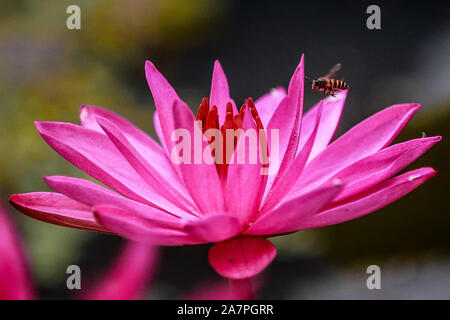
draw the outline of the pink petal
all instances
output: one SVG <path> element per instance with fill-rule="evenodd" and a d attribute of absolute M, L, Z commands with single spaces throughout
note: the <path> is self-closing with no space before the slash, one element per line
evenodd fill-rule
<path fill-rule="evenodd" d="M 156 190 L 168 200 L 188 212 L 192 212 L 194 216 L 198 213 L 198 209 L 192 201 L 184 196 L 185 193 L 188 196 L 187 189 L 182 193 L 177 191 L 186 187 L 180 183 L 173 186 L 159 173 L 158 169 L 152 166 L 152 162 L 146 161 L 137 151 L 117 127 L 107 120 L 103 118 L 97 118 L 98 122 L 113 143 L 122 154 L 128 162 L 144 180 L 148 183 L 152 190 Z"/>
<path fill-rule="evenodd" d="M 289 168 L 289 174 L 287 174 L 282 178 L 275 180 L 268 193 L 259 212 L 262 214 L 272 209 L 284 198 L 303 171 L 317 137 L 318 130 L 321 123 L 322 107 L 322 102 L 319 102 L 319 112 L 316 112 L 315 126 L 308 140 L 297 155 Z"/>
<path fill-rule="evenodd" d="M 174 129 L 174 121 L 175 114 L 173 114 L 173 105 L 176 100 L 186 115 L 191 117 L 187 114 L 192 113 L 188 106 L 180 99 L 174 89 L 165 78 L 150 61 L 146 61 L 145 69 L 147 81 L 155 102 L 156 112 L 159 118 L 159 123 L 154 120 L 155 130 L 159 130 L 158 123 L 161 128 L 162 136 L 163 138 L 161 143 L 167 147 L 169 159 L 170 161 L 170 151 L 172 150 L 173 142 L 171 142 L 171 136 Z M 175 170 L 179 170 L 178 166 L 174 166 Z"/>
<path fill-rule="evenodd" d="M 138 215 L 136 215 L 126 210 L 109 205 L 100 205 L 94 207 L 95 216 L 99 223 L 109 229 L 123 237 L 134 241 L 161 246 L 176 246 L 196 244 L 202 243 L 203 242 L 189 235 L 184 231 L 158 225 Z"/>
<path fill-rule="evenodd" d="M 9 200 L 14 207 L 21 212 L 35 219 L 62 226 L 101 232 L 106 233 L 111 233 L 110 231 L 97 223 L 92 212 L 90 207 L 73 200 L 62 194 L 45 192 L 35 192 L 37 193 L 17 194 L 11 195 Z"/>
<path fill-rule="evenodd" d="M 106 204 L 115 206 L 141 216 L 148 220 L 154 221 L 153 223 L 166 226 L 173 228 L 182 228 L 183 225 L 182 220 L 177 217 L 161 211 L 155 208 L 126 198 L 114 192 L 100 186 L 90 181 L 78 178 L 59 176 L 49 176 L 44 178 L 49 187 L 56 191 L 65 195 L 76 201 L 92 207 L 98 205 L 104 205 Z M 192 218 L 188 214 L 186 218 Z"/>
<path fill-rule="evenodd" d="M 431 168 L 427 167 L 411 171 L 386 181 L 364 192 L 346 200 L 339 204 L 335 204 L 330 208 L 321 212 L 316 215 L 311 217 L 303 222 L 301 229 L 306 229 L 322 227 L 336 224 L 352 220 L 380 209 L 401 198 L 437 174 L 437 172 Z"/>
<path fill-rule="evenodd" d="M 163 134 L 159 117 L 159 116 L 156 110 L 153 115 L 153 119 L 154 129 L 157 136 L 162 146 L 165 150 L 166 151 L 166 155 L 170 158 L 170 153 L 165 142 L 165 139 Z"/>
<path fill-rule="evenodd" d="M 413 104 L 402 104 L 392 106 L 381 111 L 365 120 L 354 127 L 330 145 L 309 163 L 288 196 L 288 199 L 292 198 L 305 191 L 305 187 L 310 189 L 320 185 L 329 179 L 344 168 L 361 159 L 373 154 L 391 143 L 418 109 L 421 105 Z"/>
<path fill-rule="evenodd" d="M 183 181 L 195 202 L 203 213 L 211 213 L 216 214 L 224 211 L 224 201 L 222 193 L 222 186 L 214 163 L 209 164 L 202 160 L 200 164 L 195 164 L 194 154 L 191 154 L 191 164 L 183 163 L 178 165 Z M 185 129 L 190 133 L 192 150 L 194 153 L 195 137 L 197 135 L 201 135 L 201 131 L 197 126 L 195 130 L 199 130 L 197 134 L 193 131 L 196 125 L 191 111 L 187 109 L 180 102 L 175 102 L 172 108 L 172 112 L 174 121 L 169 125 L 168 121 L 163 121 L 162 124 L 163 131 L 168 132 L 181 128 Z M 202 141 L 201 152 L 209 147 L 208 142 Z M 170 140 L 171 150 L 175 147 L 175 143 Z"/>
<path fill-rule="evenodd" d="M 268 187 L 272 186 L 272 185 L 276 179 L 280 179 L 279 173 L 281 174 L 285 172 L 280 172 L 280 168 L 283 163 L 283 159 L 285 161 L 284 166 L 288 164 L 285 162 L 290 160 L 290 158 L 284 156 L 287 154 L 291 137 L 291 134 L 296 123 L 296 116 L 297 110 L 293 107 L 294 103 L 291 97 L 285 97 L 278 106 L 276 111 L 271 118 L 267 128 L 268 138 L 268 142 L 269 148 L 273 143 L 277 143 L 276 141 L 272 142 L 272 130 L 278 130 L 278 158 L 270 157 L 269 169 L 271 173 L 276 173 L 269 176 L 268 179 Z"/>
<path fill-rule="evenodd" d="M 160 120 L 165 117 L 167 110 L 169 113 L 174 101 L 180 100 L 177 94 L 173 88 L 164 77 L 156 68 L 150 61 L 146 61 L 145 69 L 146 73 L 146 77 L 155 102 L 156 107 L 159 113 Z"/>
<path fill-rule="evenodd" d="M 174 124 L 175 119 L 173 118 L 176 116 L 173 112 L 173 106 L 175 102 L 177 102 L 185 115 L 193 118 L 192 113 L 188 106 L 180 99 L 175 91 L 165 78 L 150 61 L 146 61 L 145 69 L 147 81 L 155 102 L 156 112 L 159 118 L 159 125 L 161 128 L 163 138 L 161 143 L 166 146 L 169 159 L 170 159 L 170 154 L 174 144 L 171 140 L 171 136 L 175 129 Z M 174 168 L 181 177 L 180 166 L 174 166 Z M 154 121 L 156 130 L 158 123 Z"/>
<path fill-rule="evenodd" d="M 130 241 L 128 240 L 104 277 L 90 289 L 88 293 L 82 298 L 88 300 L 133 300 L 145 298 L 144 294 L 148 284 L 153 278 L 158 265 L 159 255 L 159 251 L 157 247 L 147 245 Z"/>
<path fill-rule="evenodd" d="M 274 113 L 281 102 L 287 95 L 286 90 L 282 87 L 278 87 L 273 89 L 268 93 L 265 94 L 256 100 L 255 103 L 260 118 L 263 124 L 264 128 L 268 128 L 267 127 Z"/>
<path fill-rule="evenodd" d="M 268 175 L 262 174 L 261 170 L 263 169 L 262 164 L 259 158 L 260 140 L 258 136 L 258 148 L 255 150 L 257 155 L 256 163 L 250 163 L 250 156 L 251 148 L 248 138 L 240 137 L 233 155 L 233 163 L 230 163 L 228 167 L 224 190 L 224 196 L 228 212 L 239 219 L 243 224 L 247 224 L 251 218 L 257 211 L 261 201 Z M 243 126 L 250 130 L 254 130 L 258 132 L 250 112 L 245 112 L 243 122 Z M 243 164 L 238 164 L 239 150 L 245 147 L 245 160 Z"/>
<path fill-rule="evenodd" d="M 323 103 L 321 119 L 316 139 L 315 140 L 313 148 L 309 157 L 309 161 L 312 159 L 318 154 L 326 148 L 337 130 L 342 114 L 348 90 L 336 92 L 336 97 L 330 96 L 320 101 Z M 310 136 L 315 126 L 315 122 L 319 105 L 319 103 L 303 115 L 299 146 L 296 153 L 298 154 Z"/>
<path fill-rule="evenodd" d="M 0 207 L 0 292 L 0 300 L 30 300 L 35 298 L 34 288 L 32 280 L 29 273 L 26 256 L 24 250 L 20 237 L 14 225 L 9 213 L 2 207 Z"/>
<path fill-rule="evenodd" d="M 191 138 L 195 140 L 194 129 L 194 117 L 191 110 L 184 102 L 180 100 L 172 87 L 151 62 L 147 61 L 146 66 L 146 73 L 148 82 L 153 95 L 160 120 L 161 127 L 167 147 L 170 152 L 177 145 L 171 138 L 173 132 L 178 129 L 185 129 L 189 131 Z M 173 164 L 183 181 L 192 198 L 202 212 L 208 212 L 219 213 L 223 211 L 223 202 L 222 187 L 214 163 L 208 164 L 204 161 L 200 164 L 188 164 L 182 163 L 178 165 Z M 205 141 L 202 146 L 208 146 Z M 191 146 L 195 145 L 192 139 Z"/>
<path fill-rule="evenodd" d="M 338 173 L 335 177 L 343 181 L 346 187 L 343 190 L 333 201 L 340 201 L 374 186 L 393 176 L 406 167 L 442 139 L 439 137 L 429 137 L 427 138 L 415 139 L 386 148 L 351 165 Z"/>
<path fill-rule="evenodd" d="M 220 125 L 222 125 L 225 120 L 226 110 L 226 106 L 228 102 L 231 102 L 233 107 L 233 114 L 238 114 L 238 111 L 234 102 L 230 97 L 230 92 L 227 79 L 221 65 L 219 61 L 215 60 L 214 68 L 211 85 L 210 100 L 210 106 L 217 106 Z"/>
<path fill-rule="evenodd" d="M 206 242 L 218 242 L 223 241 L 232 237 L 238 234 L 242 230 L 242 226 L 238 219 L 230 215 L 209 215 L 199 219 L 193 220 L 187 223 L 184 228 L 189 234 Z"/>
<path fill-rule="evenodd" d="M 303 106 L 304 81 L 304 55 L 302 55 L 299 63 L 290 81 L 288 88 L 288 95 L 293 99 L 296 108 L 300 110 L 300 115 L 301 117 Z"/>
<path fill-rule="evenodd" d="M 135 143 L 142 149 L 142 153 L 144 154 L 148 152 L 149 156 L 154 157 L 156 152 L 157 155 L 161 155 L 163 151 L 162 152 L 161 146 L 148 135 L 130 122 L 124 118 L 113 112 L 100 107 L 88 105 L 82 105 L 80 109 L 80 120 L 83 127 L 102 133 L 103 131 L 95 119 L 99 117 L 107 119 L 121 130 L 127 138 L 131 140 Z"/>
<path fill-rule="evenodd" d="M 294 199 L 284 203 L 273 210 L 265 214 L 263 214 L 243 233 L 250 235 L 273 235 L 287 233 L 299 230 L 303 223 L 302 221 L 313 215 L 330 203 L 333 199 L 342 189 L 339 181 L 334 181 Z"/>
<path fill-rule="evenodd" d="M 282 178 L 286 173 L 291 163 L 296 155 L 299 140 L 303 107 L 304 73 L 304 58 L 302 54 L 301 60 L 294 73 L 290 82 L 288 90 L 288 95 L 279 105 L 268 125 L 269 137 L 272 129 L 276 129 L 280 130 L 279 135 L 279 155 L 281 160 L 278 169 L 272 167 L 276 165 L 276 162 L 271 164 L 270 172 L 277 172 L 277 174 L 268 177 L 267 189 L 270 188 L 275 181 Z M 269 146 L 272 143 L 270 137 L 269 139 Z"/>
<path fill-rule="evenodd" d="M 216 272 L 225 277 L 231 279 L 244 279 L 253 277 L 262 271 L 272 262 L 276 255 L 276 249 L 269 241 L 263 238 L 255 237 L 243 237 L 220 242 L 212 247 L 209 252 L 209 262 Z"/>
<path fill-rule="evenodd" d="M 167 180 L 174 185 L 181 185 L 181 182 L 165 152 L 161 146 L 148 135 L 127 120 L 112 112 L 102 108 L 93 106 L 83 105 L 80 109 L 80 117 L 82 126 L 94 130 L 102 134 L 105 134 L 95 119 L 99 117 L 106 119 L 116 127 L 123 134 L 133 147 L 146 161 L 151 162 L 153 167 L 157 168 L 165 178 Z"/>
<path fill-rule="evenodd" d="M 91 176 L 115 190 L 130 198 L 143 203 L 154 205 L 180 216 L 185 215 L 185 211 L 177 207 L 158 193 L 158 190 L 151 189 L 148 185 L 136 172 L 129 164 L 105 134 L 101 134 L 95 131 L 78 126 L 70 123 L 50 122 L 37 122 L 36 126 L 41 135 L 48 144 L 64 158 Z"/>

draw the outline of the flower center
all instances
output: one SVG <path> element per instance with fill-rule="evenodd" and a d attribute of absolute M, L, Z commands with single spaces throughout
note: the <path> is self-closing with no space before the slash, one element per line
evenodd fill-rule
<path fill-rule="evenodd" d="M 256 108 L 253 99 L 249 97 L 246 102 L 241 107 L 238 114 L 233 114 L 233 106 L 231 102 L 227 102 L 225 118 L 221 127 L 220 124 L 217 106 L 216 105 L 210 106 L 209 98 L 204 97 L 197 112 L 196 121 L 201 121 L 203 135 L 208 129 L 216 129 L 220 131 L 223 140 L 220 145 L 222 149 L 222 160 L 219 164 L 216 158 L 216 167 L 221 178 L 225 178 L 227 171 L 229 161 L 232 154 L 226 152 L 226 146 L 231 143 L 229 141 L 227 145 L 227 130 L 249 129 L 247 128 L 243 128 L 244 117 L 246 112 L 250 112 L 252 118 L 255 123 L 258 132 L 264 132 L 264 142 L 266 138 L 263 125 Z M 234 141 L 232 152 L 237 147 L 238 137 L 235 133 L 233 136 Z M 215 137 L 211 137 L 210 141 L 210 145 L 215 142 Z M 212 150 L 212 156 L 215 157 L 215 147 Z M 267 155 L 267 142 L 264 147 Z"/>

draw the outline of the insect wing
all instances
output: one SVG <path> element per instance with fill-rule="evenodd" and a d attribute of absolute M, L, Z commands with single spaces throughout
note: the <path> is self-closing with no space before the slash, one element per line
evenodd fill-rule
<path fill-rule="evenodd" d="M 330 78 L 335 76 L 338 71 L 340 70 L 342 65 L 339 63 L 337 64 L 330 69 L 325 77 L 326 77 Z"/>

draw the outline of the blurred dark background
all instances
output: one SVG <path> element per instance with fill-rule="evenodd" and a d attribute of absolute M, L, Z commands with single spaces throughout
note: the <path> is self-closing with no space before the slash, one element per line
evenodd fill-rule
<path fill-rule="evenodd" d="M 103 106 L 120 113 L 154 136 L 152 121 L 154 104 L 144 76 L 144 60 L 152 60 L 185 100 L 196 110 L 201 98 L 208 95 L 213 62 L 218 58 L 224 67 L 235 101 L 241 101 L 249 96 L 256 98 L 277 85 L 287 85 L 302 53 L 305 57 L 307 75 L 314 77 L 322 75 L 337 62 L 343 63 L 342 74 L 351 87 L 338 135 L 368 116 L 392 104 L 417 101 L 424 106 L 397 141 L 428 135 L 443 135 L 443 140 L 412 167 L 431 166 L 440 171 L 438 176 L 411 194 L 390 206 L 366 217 L 336 226 L 303 232 L 275 239 L 280 255 L 262 276 L 264 284 L 259 297 L 277 299 L 318 298 L 450 298 L 450 212 L 448 202 L 450 155 L 447 141 L 450 119 L 450 34 L 449 3 L 442 1 L 304 1 L 173 0 L 89 1 L 85 0 L 5 1 L 0 2 L 0 196 L 5 204 L 9 194 L 49 190 L 42 180 L 43 175 L 59 174 L 86 177 L 81 172 L 63 160 L 44 143 L 34 128 L 34 120 L 52 120 L 78 122 L 78 107 L 84 103 Z M 17 213 L 16 217 L 26 242 L 41 297 L 49 299 L 70 297 L 65 285 L 67 264 L 79 264 L 91 278 L 100 273 L 114 256 L 122 240 L 114 237 L 58 227 L 27 218 Z M 164 248 L 160 270 L 148 296 L 155 299 L 176 297 L 200 282 L 218 278 L 207 264 L 207 246 L 182 248 Z M 382 272 L 382 290 L 369 291 L 365 286 L 366 268 L 372 264 L 380 265 Z M 81 30 L 68 30 L 66 9 L 71 3 L 81 7 Z M 381 30 L 368 30 L 366 9 L 372 3 L 381 7 Z M 305 90 L 305 106 L 306 110 L 323 96 Z"/>

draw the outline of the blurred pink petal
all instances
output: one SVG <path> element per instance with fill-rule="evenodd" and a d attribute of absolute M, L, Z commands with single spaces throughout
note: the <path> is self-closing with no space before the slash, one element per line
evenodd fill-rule
<path fill-rule="evenodd" d="M 143 298 L 148 285 L 153 278 L 158 266 L 159 258 L 159 251 L 157 247 L 147 245 L 130 241 L 128 241 L 123 247 L 121 251 L 107 271 L 105 276 L 101 280 L 88 290 L 87 294 L 81 298 L 88 300 L 134 300 Z"/>
<path fill-rule="evenodd" d="M 0 206 L 0 300 L 30 300 L 35 298 L 34 286 L 30 276 L 25 254 L 23 248 L 19 235 L 16 231 L 10 216 L 8 212 L 4 208 Z"/>
<path fill-rule="evenodd" d="M 216 282 L 206 282 L 196 286 L 191 292 L 189 292 L 181 297 L 182 300 L 246 300 L 250 298 L 244 294 L 237 296 L 233 296 L 230 292 L 229 287 L 229 283 L 226 281 L 218 281 Z"/>
<path fill-rule="evenodd" d="M 182 300 L 249 300 L 258 295 L 264 285 L 265 277 L 258 276 L 253 278 L 251 283 L 252 285 L 252 293 L 248 290 L 231 290 L 230 282 L 222 279 L 215 281 L 203 281 L 195 285 L 192 289 L 185 293 L 179 298 Z M 234 283 L 238 282 L 240 280 L 234 280 Z M 244 279 L 244 283 L 245 281 L 248 279 Z"/>

